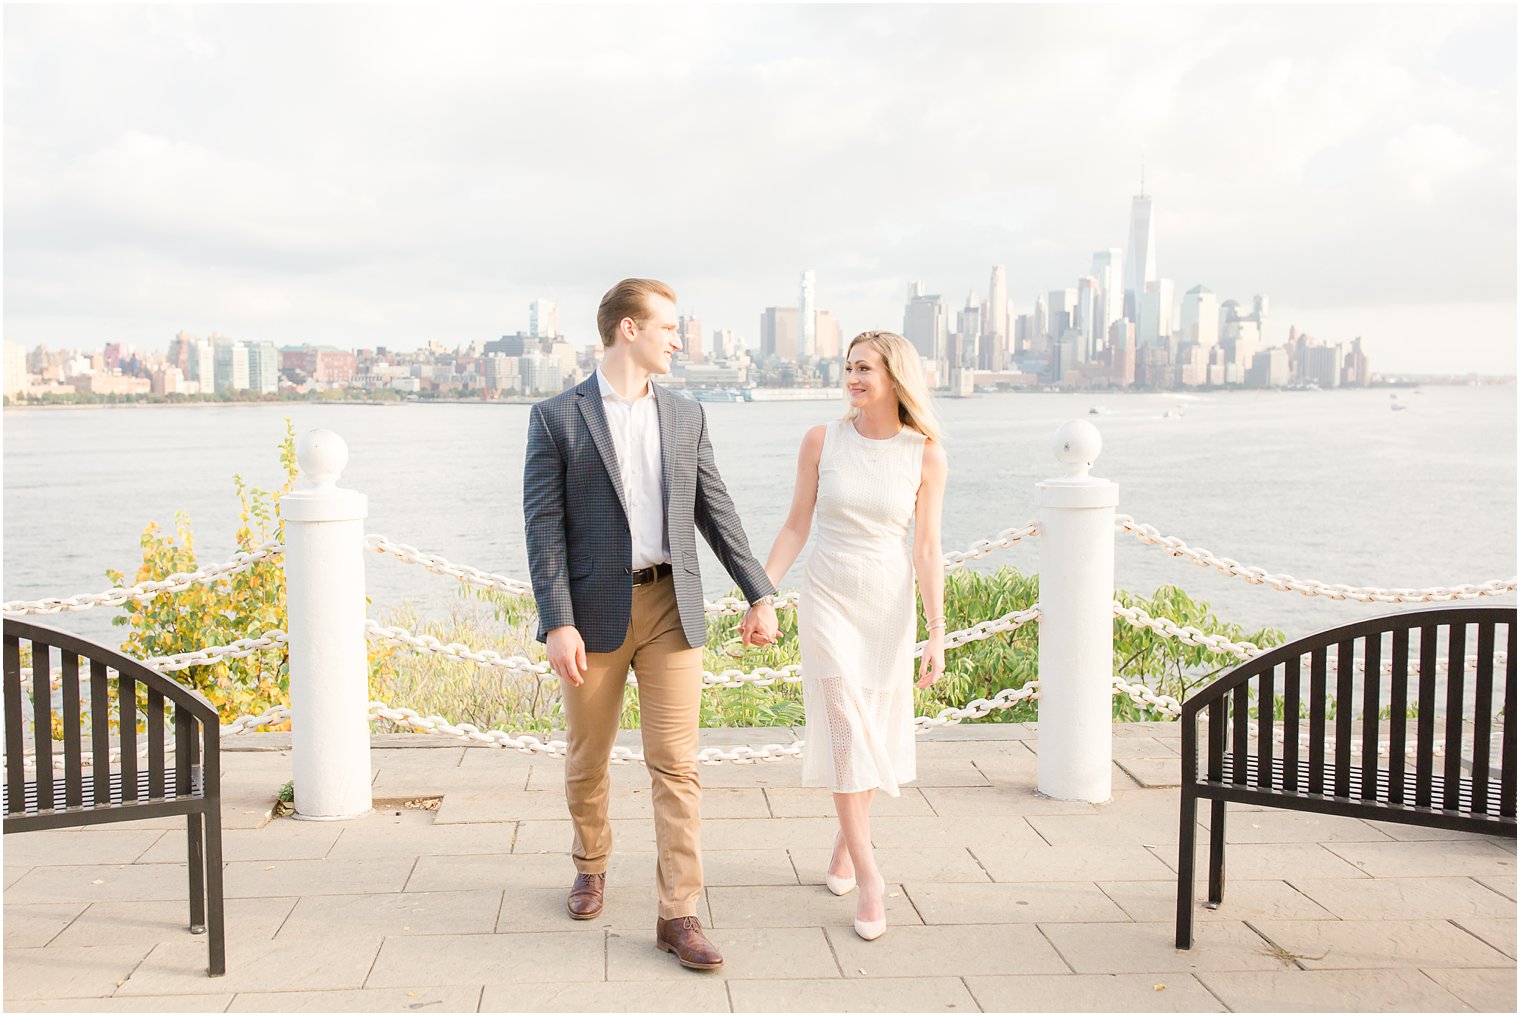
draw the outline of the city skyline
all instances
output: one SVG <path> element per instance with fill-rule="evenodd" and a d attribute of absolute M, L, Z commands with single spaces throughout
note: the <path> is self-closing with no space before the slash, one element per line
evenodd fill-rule
<path fill-rule="evenodd" d="M 19 8 L 6 12 L 6 338 L 29 348 L 128 342 L 151 348 L 181 329 L 295 343 L 416 348 L 433 339 L 454 345 L 529 327 L 528 304 L 550 300 L 567 335 L 594 336 L 595 301 L 621 275 L 661 276 L 677 288 L 682 312 L 758 348 L 762 309 L 799 303 L 799 272 L 814 270 L 813 306 L 831 311 L 844 332 L 901 327 L 903 287 L 918 280 L 956 306 L 969 288 L 987 297 L 989 265 L 1003 265 L 1015 315 L 1095 272 L 1094 251 L 1127 250 L 1129 209 L 1143 163 L 1161 278 L 1244 302 L 1270 292 L 1275 345 L 1291 324 L 1333 343 L 1364 336 L 1384 371 L 1515 373 L 1515 11 L 1505 8 L 682 8 L 663 19 L 625 10 L 339 8 Z M 616 95 L 656 116 L 609 127 L 603 114 Z M 446 63 L 433 56 L 445 40 L 460 51 Z M 257 68 L 288 67 L 276 80 Z"/>

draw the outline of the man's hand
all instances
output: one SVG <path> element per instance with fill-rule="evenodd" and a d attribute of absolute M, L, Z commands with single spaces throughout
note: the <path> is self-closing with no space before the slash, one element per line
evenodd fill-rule
<path fill-rule="evenodd" d="M 779 636 L 779 628 L 774 607 L 771 603 L 758 603 L 751 606 L 746 614 L 739 631 L 744 645 L 766 646 L 776 642 Z"/>
<path fill-rule="evenodd" d="M 547 654 L 553 671 L 572 687 L 584 684 L 584 673 L 588 667 L 585 646 L 577 628 L 571 624 L 550 630 L 546 637 Z"/>

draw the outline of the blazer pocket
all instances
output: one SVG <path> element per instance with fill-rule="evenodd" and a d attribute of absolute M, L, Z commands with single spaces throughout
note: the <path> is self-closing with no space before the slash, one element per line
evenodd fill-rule
<path fill-rule="evenodd" d="M 589 576 L 594 568 L 594 558 L 590 556 L 576 556 L 571 558 L 569 568 L 569 574 L 572 579 L 579 579 Z"/>

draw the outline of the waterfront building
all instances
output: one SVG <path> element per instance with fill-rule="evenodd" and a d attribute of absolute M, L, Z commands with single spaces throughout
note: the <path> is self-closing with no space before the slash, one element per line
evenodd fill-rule
<path fill-rule="evenodd" d="M 915 348 L 923 359 L 933 361 L 936 365 L 945 359 L 948 333 L 948 315 L 944 301 L 939 295 L 923 294 L 921 284 L 914 284 L 919 293 L 911 298 L 904 310 L 904 325 L 902 334 Z"/>
<path fill-rule="evenodd" d="M 531 302 L 529 308 L 529 333 L 532 338 L 547 339 L 556 337 L 560 334 L 558 323 L 556 303 L 539 297 Z"/>
<path fill-rule="evenodd" d="M 514 357 L 519 357 L 525 354 L 531 346 L 536 349 L 538 345 L 530 336 L 520 332 L 512 335 L 502 335 L 499 339 L 487 341 L 481 351 L 482 354 L 499 353 Z"/>
<path fill-rule="evenodd" d="M 1370 368 L 1368 360 L 1362 348 L 1362 338 L 1358 336 L 1352 340 L 1349 351 L 1345 354 L 1342 373 L 1342 385 L 1366 386 L 1370 380 Z"/>
<path fill-rule="evenodd" d="M 1301 362 L 1302 370 L 1302 380 L 1316 384 L 1323 389 L 1340 387 L 1342 374 L 1343 348 L 1340 344 L 1332 345 L 1310 345 L 1304 348 Z"/>
<path fill-rule="evenodd" d="M 1173 326 L 1173 310 L 1175 305 L 1174 284 L 1169 278 L 1149 281 L 1140 295 L 1137 320 L 1137 345 L 1142 348 L 1157 346 L 1170 349 Z"/>
<path fill-rule="evenodd" d="M 1136 378 L 1136 364 L 1135 331 L 1133 323 L 1122 317 L 1111 325 L 1108 331 L 1108 343 L 1107 347 L 1110 383 L 1117 387 L 1126 388 L 1134 385 Z"/>
<path fill-rule="evenodd" d="M 533 350 L 518 358 L 518 369 L 521 380 L 520 391 L 526 395 L 552 394 L 559 392 L 562 388 L 564 377 L 561 360 L 555 357 Z"/>
<path fill-rule="evenodd" d="M 1202 285 L 1197 285 L 1183 297 L 1181 312 L 1181 338 L 1184 343 L 1196 343 L 1205 349 L 1211 349 L 1218 344 L 1220 335 L 1220 317 L 1217 304 L 1217 298 L 1213 291 Z"/>
<path fill-rule="evenodd" d="M 968 292 L 965 305 L 957 314 L 957 331 L 960 337 L 956 347 L 957 357 L 954 364 L 965 367 L 982 367 L 982 353 L 979 344 L 984 331 L 982 313 L 983 309 L 982 304 L 975 299 L 974 292 Z"/>
<path fill-rule="evenodd" d="M 20 344 L 9 340 L 4 340 L 3 378 L 3 394 L 7 397 L 23 394 L 29 389 L 29 377 L 26 360 L 26 352 Z"/>
<path fill-rule="evenodd" d="M 1011 310 L 1007 289 L 1005 265 L 994 265 L 991 270 L 983 329 L 986 340 L 983 345 L 986 352 L 980 365 L 985 369 L 1001 372 L 1007 364 L 1012 350 Z"/>
<path fill-rule="evenodd" d="M 739 348 L 739 342 L 735 332 L 731 329 L 715 329 L 712 334 L 711 349 L 712 358 L 721 361 L 735 356 Z"/>
<path fill-rule="evenodd" d="M 489 398 L 507 391 L 520 392 L 523 388 L 520 373 L 519 359 L 507 353 L 484 353 L 479 360 L 481 386 Z"/>
<path fill-rule="evenodd" d="M 775 358 L 788 363 L 796 361 L 798 350 L 798 307 L 766 307 L 761 314 L 761 360 Z"/>
<path fill-rule="evenodd" d="M 173 394 L 189 394 L 189 390 L 194 387 L 193 383 L 187 382 L 184 376 L 184 372 L 174 363 L 166 364 L 150 372 L 150 393 L 164 395 Z"/>
<path fill-rule="evenodd" d="M 686 360 L 694 364 L 700 364 L 704 362 L 704 352 L 701 320 L 687 316 L 682 316 L 679 320 L 679 331 L 682 344 L 682 351 Z"/>
<path fill-rule="evenodd" d="M 839 321 L 830 310 L 819 310 L 816 315 L 816 352 L 819 360 L 837 359 L 842 356 L 842 333 Z"/>
<path fill-rule="evenodd" d="M 214 390 L 218 394 L 249 389 L 249 361 L 247 344 L 239 341 L 224 339 L 216 343 L 214 365 Z"/>
<path fill-rule="evenodd" d="M 1124 316 L 1140 322 L 1140 304 L 1149 285 L 1159 280 L 1156 258 L 1156 243 L 1151 198 L 1145 194 L 1142 175 L 1141 193 L 1132 198 L 1128 246 L 1124 258 L 1124 268 L 1126 272 Z"/>
<path fill-rule="evenodd" d="M 1077 352 L 1079 361 L 1086 362 L 1099 354 L 1102 349 L 1106 331 L 1098 318 L 1100 306 L 1099 283 L 1095 277 L 1085 276 L 1078 280 L 1076 295 L 1074 329 L 1081 338 Z"/>
<path fill-rule="evenodd" d="M 1057 341 L 1075 325 L 1077 293 L 1076 288 L 1066 288 L 1050 291 L 1046 311 L 1046 336 L 1053 341 Z"/>
<path fill-rule="evenodd" d="M 1123 257 L 1122 251 L 1117 248 L 1110 248 L 1093 253 L 1091 276 L 1098 282 L 1098 305 L 1096 319 L 1100 326 L 1102 335 L 1106 336 L 1115 322 L 1125 317 L 1123 294 L 1123 277 L 1122 273 Z"/>
<path fill-rule="evenodd" d="M 1253 299 L 1253 315 L 1263 341 L 1268 341 L 1268 322 L 1269 300 L 1265 294 L 1254 294 Z"/>
<path fill-rule="evenodd" d="M 247 344 L 248 378 L 248 386 L 251 390 L 264 394 L 272 394 L 277 392 L 281 365 L 281 358 L 279 352 L 272 342 L 261 341 Z"/>
<path fill-rule="evenodd" d="M 801 272 L 799 299 L 799 360 L 810 361 L 817 358 L 816 310 L 814 293 L 815 281 L 814 269 L 808 269 Z"/>
<path fill-rule="evenodd" d="M 1255 353 L 1245 377 L 1245 384 L 1250 387 L 1279 387 L 1287 385 L 1290 380 L 1288 350 L 1283 347 L 1274 347 Z"/>

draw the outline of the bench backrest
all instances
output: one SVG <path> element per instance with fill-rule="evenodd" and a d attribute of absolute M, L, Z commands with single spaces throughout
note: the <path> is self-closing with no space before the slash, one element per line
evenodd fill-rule
<path fill-rule="evenodd" d="M 3 623 L 3 688 L 6 819 L 27 813 L 27 782 L 35 779 L 34 809 L 50 812 L 61 780 L 65 808 L 110 800 L 114 781 L 122 801 L 180 796 L 191 793 L 194 768 L 204 764 L 206 785 L 217 786 L 217 753 L 209 750 L 202 761 L 202 743 L 214 745 L 219 734 L 218 712 L 205 698 L 133 659 L 67 632 L 7 617 Z M 60 754 L 53 736 L 55 719 L 61 726 L 63 770 L 55 771 L 55 758 Z M 166 734 L 172 732 L 173 770 L 168 769 Z M 29 692 L 23 685 L 23 654 L 31 657 L 25 669 L 31 679 Z M 58 678 L 60 705 L 55 711 L 53 683 Z M 28 755 L 35 753 L 35 773 L 29 772 Z M 31 703 L 32 723 L 25 717 L 26 702 Z M 86 750 L 91 756 L 86 774 Z"/>
<path fill-rule="evenodd" d="M 1287 792 L 1487 816 L 1515 823 L 1516 608 L 1476 606 L 1410 611 L 1356 622 L 1296 640 L 1244 663 L 1190 698 L 1183 706 L 1183 782 L 1226 782 Z M 1199 772 L 1198 747 L 1207 747 L 1204 771 Z M 1207 730 L 1200 739 L 1200 716 Z"/>

